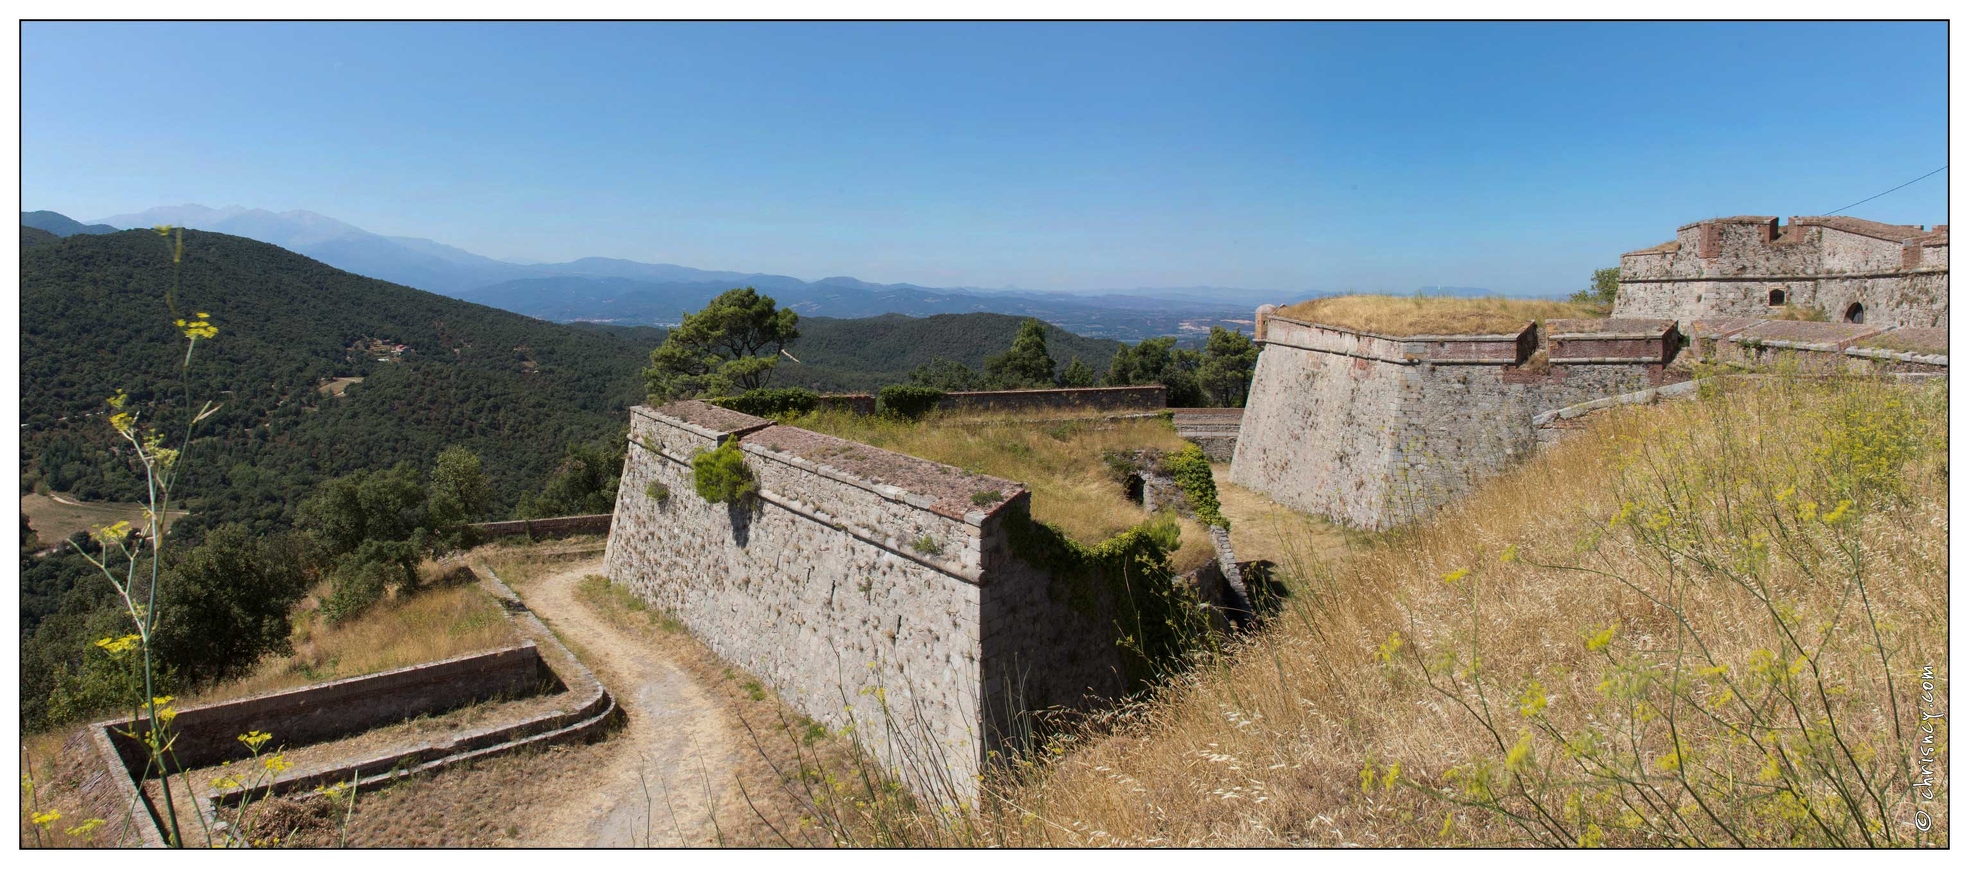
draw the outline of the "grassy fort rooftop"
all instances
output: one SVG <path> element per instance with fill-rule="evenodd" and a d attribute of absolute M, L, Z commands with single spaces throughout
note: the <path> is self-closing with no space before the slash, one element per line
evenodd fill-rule
<path fill-rule="evenodd" d="M 1516 333 L 1527 323 L 1552 319 L 1604 317 L 1605 311 L 1591 304 L 1559 300 L 1499 298 L 1403 297 L 1384 295 L 1346 295 L 1300 302 L 1278 309 L 1277 315 L 1291 319 L 1391 337 Z"/>
<path fill-rule="evenodd" d="M 787 419 L 787 424 L 992 476 L 1018 481 L 1032 490 L 1031 515 L 1084 545 L 1095 545 L 1150 519 L 1140 504 L 1132 502 L 1105 458 L 1111 455 L 1149 449 L 1172 454 L 1188 446 L 1165 417 L 1099 420 L 937 414 L 918 421 L 823 410 Z M 1202 524 L 1182 518 L 1182 546 L 1172 557 L 1172 567 L 1180 573 L 1202 565 L 1213 553 Z"/>

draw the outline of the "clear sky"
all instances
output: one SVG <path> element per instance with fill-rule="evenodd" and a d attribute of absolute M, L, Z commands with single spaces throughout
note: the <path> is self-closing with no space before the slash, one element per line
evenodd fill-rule
<path fill-rule="evenodd" d="M 1714 215 L 1823 214 L 1946 164 L 1947 28 L 1938 24 L 25 24 L 22 39 L 23 205 L 86 220 L 182 202 L 316 211 L 383 234 L 424 236 L 494 257 L 552 261 L 595 255 L 723 269 L 933 285 L 1078 289 L 1206 285 L 1301 291 L 1352 289 L 1406 292 L 1436 283 L 1532 294 L 1575 289 L 1622 252 L 1670 239 L 1676 226 Z M 1847 213 L 1897 223 L 1946 223 L 1946 172 Z"/>

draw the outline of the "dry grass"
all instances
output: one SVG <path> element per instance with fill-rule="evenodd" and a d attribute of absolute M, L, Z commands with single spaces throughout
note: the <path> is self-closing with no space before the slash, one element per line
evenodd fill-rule
<path fill-rule="evenodd" d="M 1786 304 L 1771 312 L 1767 319 L 1791 321 L 1825 322 L 1829 319 L 1826 312 L 1817 308 L 1791 304 Z"/>
<path fill-rule="evenodd" d="M 1527 322 L 1566 318 L 1590 318 L 1604 316 L 1605 311 L 1592 305 L 1559 300 L 1437 297 L 1404 297 L 1380 295 L 1348 295 L 1301 302 L 1281 308 L 1277 314 L 1292 319 L 1393 337 L 1426 335 L 1494 334 L 1517 333 Z"/>
<path fill-rule="evenodd" d="M 1051 844 L 1368 845 L 1556 844 L 1564 836 L 1611 845 L 1732 844 L 1808 844 L 1827 840 L 1782 790 L 1793 785 L 1825 817 L 1838 816 L 1825 775 L 1759 772 L 1770 759 L 1715 722 L 1755 718 L 1720 687 L 1731 678 L 1743 697 L 1805 710 L 1804 727 L 1773 717 L 1751 731 L 1805 768 L 1815 763 L 1853 780 L 1821 718 L 1837 719 L 1855 770 L 1865 768 L 1901 843 L 1912 841 L 1913 804 L 1898 763 L 1913 753 L 1921 666 L 1947 671 L 1946 394 L 1936 387 L 1906 391 L 1863 382 L 1819 386 L 1779 383 L 1744 386 L 1700 401 L 1615 411 L 1418 529 L 1388 537 L 1335 568 L 1292 564 L 1288 609 L 1221 668 L 1201 670 L 1136 712 L 1132 724 L 1056 763 L 1009 798 L 1037 815 L 1014 834 Z M 1672 807 L 1623 810 L 1618 789 L 1579 770 L 1595 757 L 1649 781 Z M 1884 670 L 1853 578 L 1861 579 L 1893 660 Z M 1481 806 L 1471 787 L 1489 781 L 1497 803 L 1535 819 L 1527 826 Z M 1871 468 L 1855 504 L 1829 524 L 1842 483 Z M 1946 785 L 1928 810 L 1939 826 L 1923 844 L 1946 844 Z M 1555 835 L 1509 782 L 1518 775 L 1554 819 Z M 1570 754 L 1542 726 L 1576 740 L 1593 733 L 1600 746 Z M 1695 808 L 1689 793 L 1705 793 L 1726 821 L 1713 824 Z M 1727 577 L 1732 570 L 1767 591 L 1773 608 Z M 1673 719 L 1682 725 L 1679 763 L 1664 726 Z M 1524 715 L 1534 682 L 1548 705 Z M 1712 550 L 1755 560 L 1734 566 L 1711 559 Z M 1595 652 L 1585 642 L 1611 626 L 1611 639 Z M 1699 638 L 1721 672 L 1691 651 Z M 1863 839 L 1851 823 L 1838 829 L 1849 844 Z M 1805 640 L 1802 654 L 1785 638 L 1786 626 Z M 1681 774 L 1700 782 L 1694 792 L 1676 789 Z"/>
<path fill-rule="evenodd" d="M 1299 513 L 1231 482 L 1228 464 L 1214 464 L 1212 468 L 1223 513 L 1230 521 L 1233 548 L 1239 561 L 1266 560 L 1279 564 L 1329 563 L 1345 556 L 1351 543 L 1365 537 L 1319 517 Z"/>
<path fill-rule="evenodd" d="M 818 412 L 789 421 L 792 425 L 985 474 L 1022 482 L 1031 490 L 1032 516 L 1084 544 L 1095 545 L 1149 519 L 1140 506 L 1128 500 L 1120 484 L 1112 478 L 1102 458 L 1104 452 L 1152 449 L 1173 452 L 1188 446 L 1165 417 L 1091 420 L 1083 416 L 1067 418 L 933 417 L 917 423 L 837 412 Z M 1212 550 L 1202 525 L 1184 518 L 1181 549 L 1171 557 L 1178 574 L 1195 568 L 1210 559 Z"/>
<path fill-rule="evenodd" d="M 369 674 L 497 648 L 519 642 L 520 636 L 497 603 L 476 585 L 427 589 L 407 597 L 386 599 L 354 619 L 340 624 L 328 623 L 312 600 L 303 603 L 293 615 L 292 654 L 264 660 L 250 675 L 205 689 L 185 699 L 186 707 L 336 679 Z"/>

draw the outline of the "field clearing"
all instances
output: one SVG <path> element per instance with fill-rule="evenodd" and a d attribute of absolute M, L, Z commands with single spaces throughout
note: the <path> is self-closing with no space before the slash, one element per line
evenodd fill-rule
<path fill-rule="evenodd" d="M 30 493 L 21 495 L 21 508 L 44 545 L 52 545 L 77 533 L 84 533 L 122 521 L 127 521 L 140 530 L 148 528 L 143 505 L 126 502 L 84 502 L 60 493 Z M 165 526 L 167 531 L 176 518 L 188 515 L 186 510 L 167 511 Z"/>
<path fill-rule="evenodd" d="M 331 379 L 319 386 L 318 391 L 323 394 L 335 397 L 342 397 L 350 385 L 361 383 L 365 378 L 357 376 L 358 377 L 344 377 Z"/>

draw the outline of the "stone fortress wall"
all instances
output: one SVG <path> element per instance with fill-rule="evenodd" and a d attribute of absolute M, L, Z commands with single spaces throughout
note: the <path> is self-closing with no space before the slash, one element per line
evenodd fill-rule
<path fill-rule="evenodd" d="M 606 556 L 607 576 L 679 618 L 721 657 L 754 673 L 794 707 L 832 728 L 850 725 L 922 795 L 972 794 L 985 756 L 1012 738 L 1015 715 L 1025 709 L 1082 705 L 1093 697 L 1113 697 L 1123 687 L 1119 655 L 1107 620 L 1060 604 L 1049 587 L 1053 578 L 1012 555 L 1006 524 L 1024 516 L 1030 495 L 1021 485 L 692 401 L 633 409 L 629 448 Z M 736 440 L 761 489 L 753 509 L 706 502 L 693 491 L 692 456 Z"/>
<path fill-rule="evenodd" d="M 1688 377 L 1667 367 L 1680 343 L 1672 320 L 1553 320 L 1546 324 L 1544 359 L 1533 360 L 1542 340 L 1534 324 L 1512 334 L 1391 337 L 1286 318 L 1267 305 L 1257 312 L 1256 340 L 1262 347 L 1233 457 L 1231 480 L 1288 506 L 1360 528 L 1381 529 L 1405 522 L 1452 500 L 1536 447 L 1534 415 L 1600 397 L 1637 391 Z"/>
<path fill-rule="evenodd" d="M 1702 318 L 1767 318 L 1788 305 L 1823 311 L 1831 320 L 1889 326 L 1947 327 L 1948 307 L 1948 228 L 1892 225 L 1848 217 L 1794 217 L 1783 226 L 1775 216 L 1742 216 L 1705 220 L 1679 227 L 1675 240 L 1622 255 L 1615 317 L 1670 318 L 1685 325 Z"/>

